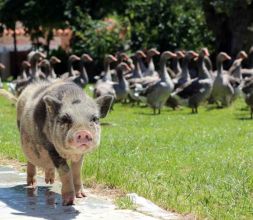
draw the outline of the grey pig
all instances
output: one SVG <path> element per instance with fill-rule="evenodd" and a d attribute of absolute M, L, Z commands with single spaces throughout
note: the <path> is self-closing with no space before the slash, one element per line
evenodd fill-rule
<path fill-rule="evenodd" d="M 27 159 L 27 182 L 28 186 L 36 186 L 36 166 L 41 167 L 45 169 L 45 179 L 46 183 L 53 183 L 55 178 L 55 168 L 57 169 L 62 185 L 61 191 L 62 195 L 63 205 L 74 205 L 74 197 L 81 198 L 85 196 L 81 178 L 81 170 L 83 159 L 83 155 L 98 146 L 100 142 L 100 131 L 99 118 L 104 118 L 107 114 L 113 100 L 113 96 L 103 96 L 94 100 L 88 96 L 76 84 L 66 81 L 58 80 L 55 82 L 37 82 L 27 86 L 20 96 L 17 101 L 17 124 L 20 132 L 22 149 Z M 69 167 L 67 160 L 72 161 Z"/>

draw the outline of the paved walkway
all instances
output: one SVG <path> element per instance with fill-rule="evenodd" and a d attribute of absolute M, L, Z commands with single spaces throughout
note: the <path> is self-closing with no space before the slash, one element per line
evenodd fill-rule
<path fill-rule="evenodd" d="M 43 178 L 37 178 L 39 187 L 35 190 L 25 187 L 26 177 L 25 173 L 19 173 L 11 168 L 0 166 L 0 220 L 23 220 L 38 219 L 61 220 L 81 219 L 96 220 L 160 220 L 179 219 L 181 218 L 173 213 L 168 213 L 141 197 L 139 197 L 134 194 L 129 195 L 136 200 L 137 206 L 139 202 L 148 206 L 144 207 L 138 206 L 141 212 L 128 210 L 120 210 L 110 201 L 92 194 L 88 194 L 86 198 L 76 200 L 76 205 L 65 207 L 61 205 L 60 184 L 55 183 L 52 188 L 45 184 Z"/>

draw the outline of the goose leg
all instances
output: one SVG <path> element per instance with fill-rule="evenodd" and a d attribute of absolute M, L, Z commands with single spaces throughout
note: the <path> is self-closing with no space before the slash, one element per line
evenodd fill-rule
<path fill-rule="evenodd" d="M 253 106 L 251 106 L 250 110 L 251 108 L 251 119 L 253 119 Z"/>

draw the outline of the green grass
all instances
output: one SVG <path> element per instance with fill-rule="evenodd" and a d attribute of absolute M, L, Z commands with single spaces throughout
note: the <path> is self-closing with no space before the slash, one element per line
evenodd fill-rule
<path fill-rule="evenodd" d="M 161 115 L 153 116 L 151 109 L 117 104 L 111 114 L 102 122 L 111 122 L 114 126 L 103 126 L 102 131 L 102 139 L 100 148 L 86 156 L 83 172 L 84 180 L 88 184 L 94 181 L 101 183 L 113 188 L 119 188 L 126 192 L 135 192 L 144 197 L 169 210 L 173 210 L 183 214 L 192 213 L 200 218 L 217 219 L 253 219 L 253 120 L 248 120 L 249 114 L 243 100 L 238 100 L 234 105 L 226 109 L 216 109 L 209 106 L 200 108 L 198 116 L 190 114 L 190 109 L 175 111 L 164 109 Z M 15 108 L 10 106 L 9 102 L 0 98 L 0 155 L 24 161 L 24 157 L 19 146 L 19 138 L 15 122 Z"/>
<path fill-rule="evenodd" d="M 136 206 L 133 201 L 129 196 L 122 196 L 117 198 L 116 198 L 115 202 L 118 208 L 121 209 L 128 209 L 135 210 L 136 208 Z"/>

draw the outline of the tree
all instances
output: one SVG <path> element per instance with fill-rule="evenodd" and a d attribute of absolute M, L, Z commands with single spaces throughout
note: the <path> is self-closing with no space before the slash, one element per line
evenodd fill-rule
<path fill-rule="evenodd" d="M 131 23 L 132 41 L 132 45 L 134 49 L 152 47 L 152 46 L 157 47 L 162 51 L 167 50 L 173 50 L 177 48 L 192 49 L 197 49 L 203 46 L 212 47 L 212 36 L 206 25 L 203 12 L 198 0 L 162 0 L 158 1 L 152 0 L 129 0 L 124 14 L 129 17 Z"/>
<path fill-rule="evenodd" d="M 32 40 L 38 40 L 39 37 L 42 37 L 46 39 L 46 44 L 44 49 L 49 53 L 50 42 L 53 38 L 53 28 L 61 28 L 66 27 L 66 18 L 64 14 L 66 5 L 64 0 L 26 0 L 24 6 L 21 10 L 22 16 L 21 21 L 26 28 L 27 28 L 28 32 L 31 36 Z M 36 43 L 35 46 L 36 48 Z"/>
<path fill-rule="evenodd" d="M 24 1 L 6 0 L 8 1 L 1 0 L 0 3 L 0 19 L 2 27 L 1 29 L 3 30 L 4 29 L 3 25 L 5 25 L 5 27 L 14 30 L 13 35 L 14 55 L 16 61 L 17 59 L 17 42 L 15 29 L 16 27 L 16 22 L 21 19 L 22 15 L 20 9 L 24 7 Z M 16 77 L 17 77 L 17 73 L 18 67 L 16 62 L 13 68 L 13 76 Z"/>
<path fill-rule="evenodd" d="M 213 32 L 215 36 L 215 46 L 217 52 L 224 51 L 234 56 L 242 49 L 248 49 L 252 45 L 253 33 L 252 29 L 253 21 L 253 0 L 228 0 L 224 1 L 218 0 L 203 0 L 202 2 L 205 15 L 208 26 Z"/>

